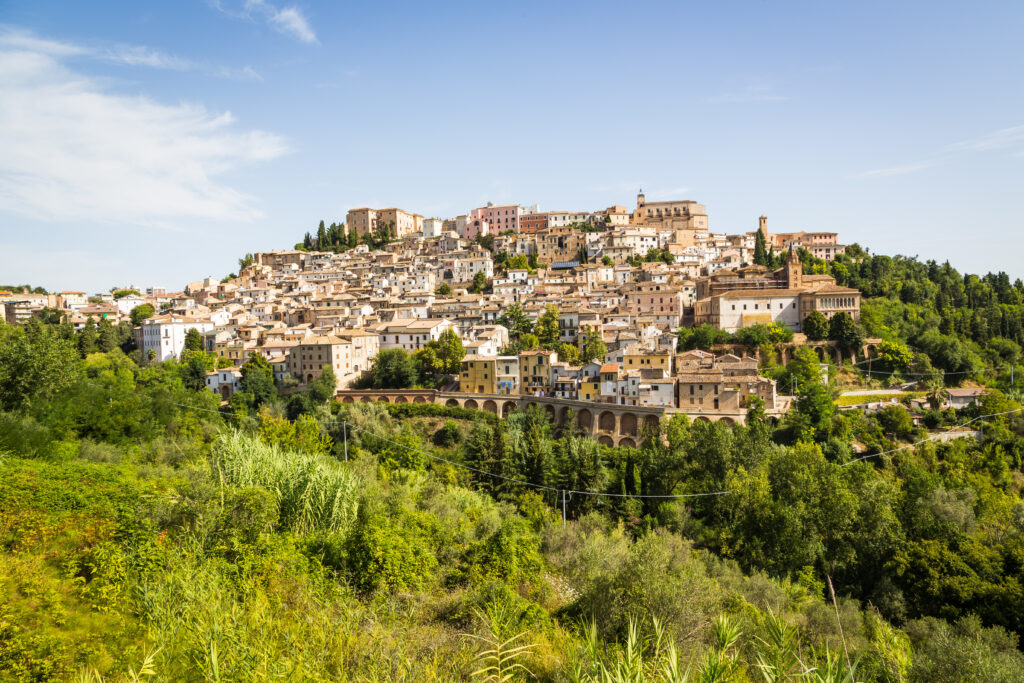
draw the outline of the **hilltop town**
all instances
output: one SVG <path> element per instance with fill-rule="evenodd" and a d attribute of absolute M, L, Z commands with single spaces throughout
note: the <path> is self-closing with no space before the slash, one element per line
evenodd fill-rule
<path fill-rule="evenodd" d="M 242 366 L 256 354 L 268 361 L 279 389 L 304 388 L 331 368 L 339 398 L 367 399 L 366 389 L 392 390 L 385 400 L 429 400 L 499 412 L 525 396 L 547 406 L 553 416 L 573 408 L 581 427 L 609 444 L 634 445 L 643 415 L 682 412 L 694 418 L 743 422 L 755 396 L 768 415 L 780 415 L 790 400 L 758 372 L 759 350 L 751 343 L 707 351 L 682 349 L 679 330 L 708 325 L 730 334 L 753 328 L 775 341 L 797 346 L 807 341 L 802 327 L 812 313 L 828 320 L 841 314 L 860 319 L 860 291 L 837 285 L 832 275 L 805 273 L 798 253 L 830 262 L 845 251 L 835 232 L 771 232 L 763 215 L 753 231 L 732 235 L 711 232 L 706 207 L 690 200 L 649 202 L 641 191 L 633 211 L 618 205 L 597 212 L 540 211 L 539 207 L 489 204 L 452 219 L 429 218 L 396 208 L 350 210 L 343 225 L 324 226 L 293 249 L 254 253 L 241 260 L 237 275 L 193 282 L 178 292 L 127 287 L 98 297 L 67 291 L 57 295 L 13 293 L 4 298 L 7 321 L 15 323 L 49 306 L 67 314 L 76 330 L 97 320 L 133 320 L 136 346 L 148 361 L 180 359 L 191 330 L 201 334 L 203 350 L 220 359 L 205 379 L 207 387 L 227 401 L 239 388 Z M 421 378 L 375 381 L 370 375 L 381 352 L 396 348 L 413 355 L 436 350 L 447 338 L 456 349 L 434 364 L 426 385 Z M 587 404 L 611 404 L 650 410 L 627 413 L 590 410 Z M 416 386 L 427 393 L 394 392 Z"/>

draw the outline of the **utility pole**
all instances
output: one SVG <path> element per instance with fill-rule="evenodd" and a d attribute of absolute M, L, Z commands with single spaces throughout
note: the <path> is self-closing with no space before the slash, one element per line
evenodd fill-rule
<path fill-rule="evenodd" d="M 343 421 L 343 429 L 344 451 L 344 458 L 345 462 L 348 462 L 347 432 L 347 421 Z"/>
<path fill-rule="evenodd" d="M 563 528 L 566 524 L 566 492 L 564 489 L 562 492 L 562 502 L 563 524 Z"/>

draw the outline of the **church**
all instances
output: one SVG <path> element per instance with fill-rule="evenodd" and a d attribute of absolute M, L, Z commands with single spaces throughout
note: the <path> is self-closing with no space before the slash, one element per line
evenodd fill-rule
<path fill-rule="evenodd" d="M 837 285 L 833 276 L 822 274 L 805 275 L 797 253 L 791 249 L 784 267 L 774 270 L 757 265 L 721 270 L 697 280 L 694 325 L 710 324 L 729 332 L 751 325 L 780 322 L 796 332 L 802 332 L 802 322 L 812 311 L 820 311 L 827 319 L 840 312 L 847 312 L 855 321 L 860 319 L 860 294 L 858 290 Z"/>

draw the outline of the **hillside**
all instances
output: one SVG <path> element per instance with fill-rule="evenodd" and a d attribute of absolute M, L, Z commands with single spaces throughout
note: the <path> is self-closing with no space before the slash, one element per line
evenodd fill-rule
<path fill-rule="evenodd" d="M 0 669 L 9 680 L 127 679 L 133 671 L 156 680 L 488 680 L 500 665 L 511 679 L 604 680 L 689 680 L 1020 680 L 1024 552 L 1020 405 L 992 390 L 975 412 L 986 417 L 984 438 L 898 448 L 918 437 L 898 413 L 836 412 L 799 356 L 785 369 L 800 381 L 798 408 L 777 425 L 752 412 L 748 427 L 672 419 L 636 449 L 603 447 L 570 431 L 558 431 L 541 412 L 516 412 L 500 422 L 487 413 L 429 405 L 338 404 L 310 391 L 302 413 L 286 420 L 282 398 L 258 392 L 234 410 L 219 407 L 211 391 L 189 389 L 189 363 L 137 364 L 119 352 L 82 354 L 58 329 L 32 324 L 0 330 L 0 510 Z M 868 444 L 878 458 L 854 455 L 850 443 Z"/>

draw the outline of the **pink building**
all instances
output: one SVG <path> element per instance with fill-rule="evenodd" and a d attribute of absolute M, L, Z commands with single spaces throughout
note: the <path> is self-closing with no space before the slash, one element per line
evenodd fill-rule
<path fill-rule="evenodd" d="M 485 221 L 489 224 L 491 232 L 498 234 L 510 230 L 518 234 L 520 227 L 520 217 L 523 211 L 519 205 L 494 205 L 489 202 L 487 206 L 474 209 L 469 215 L 469 222 L 480 221 Z"/>

